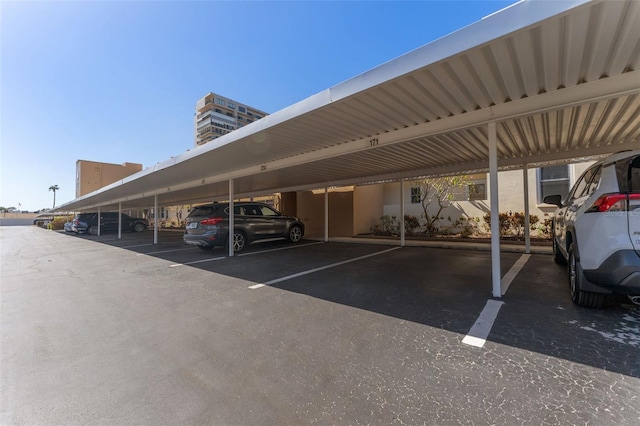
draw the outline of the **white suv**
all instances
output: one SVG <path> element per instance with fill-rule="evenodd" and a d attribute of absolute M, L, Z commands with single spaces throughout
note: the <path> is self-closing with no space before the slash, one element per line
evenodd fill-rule
<path fill-rule="evenodd" d="M 557 195 L 546 196 L 543 202 L 559 206 L 553 217 L 553 246 L 554 260 L 558 263 L 568 263 L 571 299 L 576 305 L 597 308 L 601 308 L 611 294 L 627 294 L 634 303 L 640 304 L 640 150 L 617 153 L 595 163 L 580 176 L 564 201 Z"/>

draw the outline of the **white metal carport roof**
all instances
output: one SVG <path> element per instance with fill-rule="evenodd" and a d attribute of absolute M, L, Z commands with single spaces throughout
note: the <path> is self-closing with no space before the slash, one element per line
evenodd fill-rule
<path fill-rule="evenodd" d="M 78 199 L 59 206 L 57 210 L 77 211 L 98 208 L 116 208 L 120 202 L 128 208 L 153 206 L 154 195 L 160 205 L 227 198 L 229 192 L 228 179 L 234 179 L 235 193 L 239 196 L 415 176 L 461 173 L 488 169 L 487 122 L 497 122 L 497 152 L 499 168 L 597 155 L 640 146 L 640 1 L 535 1 L 523 1 L 467 27 L 224 136 Z"/>
<path fill-rule="evenodd" d="M 391 179 L 491 170 L 491 211 L 497 213 L 497 170 L 556 161 L 567 161 L 629 149 L 640 149 L 640 1 L 547 1 L 531 0 L 518 3 L 478 22 L 202 146 L 87 195 L 60 206 L 56 210 L 74 211 L 141 207 L 178 204 Z M 495 231 L 492 240 L 493 295 L 501 297 L 498 236 Z M 498 229 L 495 213 L 492 217 L 492 229 Z"/>

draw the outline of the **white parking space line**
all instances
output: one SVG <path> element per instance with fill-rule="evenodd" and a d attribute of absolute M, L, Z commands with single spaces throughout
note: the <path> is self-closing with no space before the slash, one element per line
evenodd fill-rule
<path fill-rule="evenodd" d="M 201 263 L 215 261 L 219 260 L 226 259 L 226 257 L 216 257 L 218 258 L 213 258 L 195 261 L 183 263 L 169 265 L 169 267 L 173 268 L 174 267 L 187 266 L 189 265 Z"/>
<path fill-rule="evenodd" d="M 494 323 L 500 308 L 505 302 L 493 300 L 488 300 L 485 307 L 467 335 L 463 338 L 462 343 L 481 348 L 483 347 Z M 525 265 L 531 256 L 530 254 L 523 254 L 514 264 L 501 280 L 501 289 L 503 296 L 515 278 Z"/>
<path fill-rule="evenodd" d="M 318 244 L 322 244 L 326 243 L 323 241 L 319 241 L 321 242 L 317 242 L 302 244 L 291 245 L 284 247 L 278 248 L 259 251 L 245 253 L 237 255 L 237 257 L 249 256 L 253 255 L 266 253 L 271 252 L 291 249 L 309 246 Z"/>
<path fill-rule="evenodd" d="M 263 287 L 265 287 L 265 284 L 257 284 L 255 285 L 249 286 L 249 289 L 255 289 Z"/>
<path fill-rule="evenodd" d="M 530 254 L 523 254 L 514 264 L 512 267 L 502 279 L 501 282 L 501 291 L 503 295 L 506 294 L 507 291 L 512 282 L 517 275 L 524 266 L 531 256 Z"/>
<path fill-rule="evenodd" d="M 378 252 L 339 262 L 302 272 L 275 279 L 262 284 L 258 284 L 248 287 L 251 289 L 261 288 L 262 287 L 271 285 L 291 279 L 295 278 L 327 269 L 339 266 L 371 257 L 376 256 L 396 250 L 400 249 L 402 247 L 396 247 L 389 249 Z"/>
<path fill-rule="evenodd" d="M 463 338 L 462 343 L 472 346 L 482 348 L 484 345 L 499 311 L 504 302 L 493 300 L 488 300 L 483 310 L 467 335 Z"/>
<path fill-rule="evenodd" d="M 141 256 L 157 254 L 173 252 L 184 251 L 189 250 L 193 250 L 193 247 L 187 247 L 189 248 L 184 248 L 165 250 L 152 252 L 146 253 L 138 253 L 136 254 L 137 256 Z"/>
<path fill-rule="evenodd" d="M 125 246 L 120 247 L 120 248 L 125 249 L 141 247 L 148 246 L 152 246 L 155 244 L 151 243 L 148 243 L 144 244 L 139 244 L 135 245 Z"/>

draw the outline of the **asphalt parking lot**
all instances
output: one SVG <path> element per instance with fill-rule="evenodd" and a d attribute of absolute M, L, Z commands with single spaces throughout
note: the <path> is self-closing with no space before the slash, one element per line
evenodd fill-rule
<path fill-rule="evenodd" d="M 0 227 L 1 265 L 1 423 L 5 425 L 126 425 L 214 424 L 218 425 L 387 424 L 556 424 L 635 425 L 640 423 L 640 308 L 622 302 L 601 311 L 572 306 L 566 290 L 566 270 L 555 265 L 549 255 L 502 253 L 503 278 L 520 265 L 503 299 L 491 299 L 490 252 L 480 251 L 309 241 L 294 245 L 274 241 L 253 245 L 240 255 L 229 258 L 223 248 L 207 252 L 183 245 L 180 232 L 160 232 L 159 244 L 152 245 L 152 233 L 93 236 L 77 236 L 30 227 Z M 473 332 L 490 306 L 496 318 L 482 339 Z"/>

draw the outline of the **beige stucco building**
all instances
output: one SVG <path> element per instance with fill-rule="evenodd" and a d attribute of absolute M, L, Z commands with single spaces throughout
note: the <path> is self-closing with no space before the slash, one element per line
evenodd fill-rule
<path fill-rule="evenodd" d="M 195 146 L 201 145 L 262 118 L 268 114 L 262 111 L 214 93 L 209 92 L 206 96 L 197 101 L 194 122 L 194 132 Z"/>
<path fill-rule="evenodd" d="M 328 190 L 329 226 L 329 237 L 348 236 L 369 233 L 374 226 L 380 225 L 382 216 L 386 215 L 400 217 L 400 181 L 374 184 L 334 188 Z M 574 164 L 527 169 L 529 214 L 538 216 L 541 222 L 552 214 L 556 207 L 542 202 L 544 196 L 560 193 L 565 195 L 580 175 L 593 162 L 582 162 Z M 466 177 L 475 187 L 481 189 L 473 194 L 469 191 L 461 191 L 450 205 L 442 211 L 440 225 L 446 227 L 460 217 L 477 218 L 481 224 L 483 216 L 490 211 L 490 188 L 488 174 L 479 174 Z M 282 196 L 283 204 L 281 208 L 285 213 L 297 215 L 305 224 L 307 237 L 322 237 L 324 232 L 324 189 L 313 191 L 301 191 L 289 197 L 289 205 L 295 204 L 295 208 L 287 208 L 287 197 Z M 525 212 L 524 175 L 523 170 L 511 170 L 498 173 L 499 199 L 499 212 Z M 404 202 L 405 214 L 420 217 L 423 213 L 421 204 L 412 197 L 414 187 L 411 180 L 406 180 L 404 186 Z"/>
<path fill-rule="evenodd" d="M 76 160 L 76 198 L 85 195 L 124 178 L 129 176 L 142 170 L 142 164 L 132 163 L 114 164 L 83 160 Z"/>

